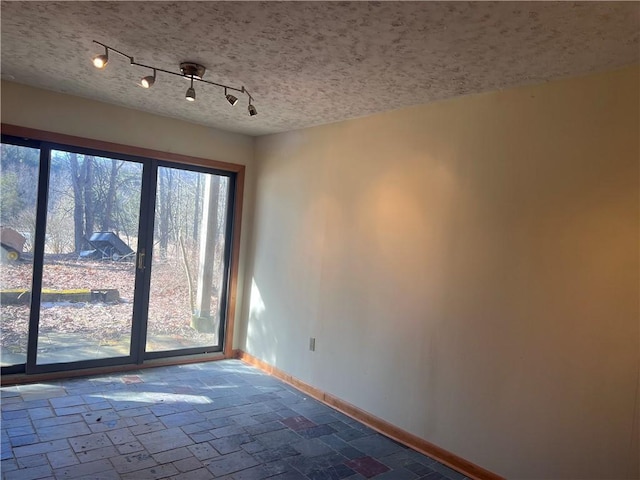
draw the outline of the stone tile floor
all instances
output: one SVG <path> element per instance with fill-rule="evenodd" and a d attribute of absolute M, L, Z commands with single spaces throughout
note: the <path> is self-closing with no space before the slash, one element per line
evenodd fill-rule
<path fill-rule="evenodd" d="M 2 478 L 9 480 L 54 479 L 142 479 L 309 480 L 374 478 L 378 480 L 464 480 L 463 475 L 387 438 L 356 421 L 306 396 L 294 388 L 239 361 L 226 361 L 147 369 L 131 373 L 89 377 L 2 388 L 1 463 Z"/>

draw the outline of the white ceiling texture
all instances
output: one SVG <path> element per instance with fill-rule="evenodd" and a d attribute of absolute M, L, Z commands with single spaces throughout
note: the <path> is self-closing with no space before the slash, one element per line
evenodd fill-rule
<path fill-rule="evenodd" d="M 251 135 L 286 131 L 458 96 L 602 71 L 640 62 L 640 2 L 190 2 L 25 2 L 1 1 L 1 70 L 3 79 Z M 150 70 L 129 65 L 129 59 L 111 54 L 109 64 L 103 71 L 92 67 L 91 57 L 105 51 L 91 41 L 97 40 L 134 57 L 135 61 L 179 73 L 179 62 L 192 61 L 208 67 L 204 79 L 237 87 L 244 86 L 251 92 L 258 115 L 251 117 L 247 111 L 248 99 L 240 94 L 240 102 L 233 108 L 226 101 L 221 88 L 196 83 L 197 101 L 186 102 L 184 96 L 189 85 L 186 79 L 158 73 L 156 84 L 149 90 L 139 87 L 140 77 L 151 74 Z"/>

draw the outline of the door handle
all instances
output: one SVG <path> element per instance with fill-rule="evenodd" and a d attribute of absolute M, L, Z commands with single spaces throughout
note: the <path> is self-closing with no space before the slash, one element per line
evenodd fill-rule
<path fill-rule="evenodd" d="M 138 254 L 138 269 L 143 270 L 144 270 L 144 263 L 145 255 L 145 251 L 143 248 Z"/>

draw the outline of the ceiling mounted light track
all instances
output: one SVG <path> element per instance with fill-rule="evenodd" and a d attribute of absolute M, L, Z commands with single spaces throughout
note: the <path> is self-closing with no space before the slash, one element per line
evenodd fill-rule
<path fill-rule="evenodd" d="M 202 79 L 207 69 L 204 66 L 193 62 L 183 62 L 179 65 L 181 74 L 137 62 L 135 61 L 133 57 L 100 42 L 93 40 L 93 42 L 105 48 L 105 53 L 97 55 L 93 58 L 93 63 L 96 68 L 104 69 L 109 61 L 109 50 L 128 59 L 131 65 L 146 68 L 153 70 L 153 75 L 146 76 L 141 79 L 140 85 L 145 88 L 151 88 L 156 81 L 156 73 L 160 72 L 189 79 L 191 83 L 185 95 L 186 100 L 193 102 L 196 98 L 196 93 L 194 87 L 194 80 L 200 82 L 219 87 L 224 88 L 224 95 L 229 104 L 233 106 L 238 102 L 238 98 L 227 91 L 232 90 L 247 95 L 249 103 L 248 110 L 250 116 L 257 116 L 257 111 L 253 103 L 253 98 L 244 86 L 238 88 Z"/>

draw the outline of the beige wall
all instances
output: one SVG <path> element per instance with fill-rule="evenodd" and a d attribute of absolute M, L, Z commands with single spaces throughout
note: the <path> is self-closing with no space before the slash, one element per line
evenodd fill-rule
<path fill-rule="evenodd" d="M 81 98 L 38 89 L 10 82 L 2 81 L 1 86 L 1 121 L 5 123 L 70 135 L 207 159 L 246 165 L 247 182 L 251 183 L 254 142 L 252 137 L 227 132 L 164 117 Z M 251 197 L 252 189 L 245 189 L 245 213 L 242 224 L 243 232 L 249 229 L 247 207 L 253 204 Z M 239 299 L 242 293 L 246 241 L 242 240 L 241 247 L 239 287 Z M 236 321 L 240 320 L 240 308 L 237 308 Z"/>
<path fill-rule="evenodd" d="M 294 132 L 263 137 L 257 139 L 255 217 L 246 274 L 244 349 L 289 373 L 486 468 L 510 478 L 638 478 L 639 264 L 639 69 L 634 67 L 610 73 L 457 99 Z M 317 352 L 307 351 L 310 336 L 317 337 Z"/>

